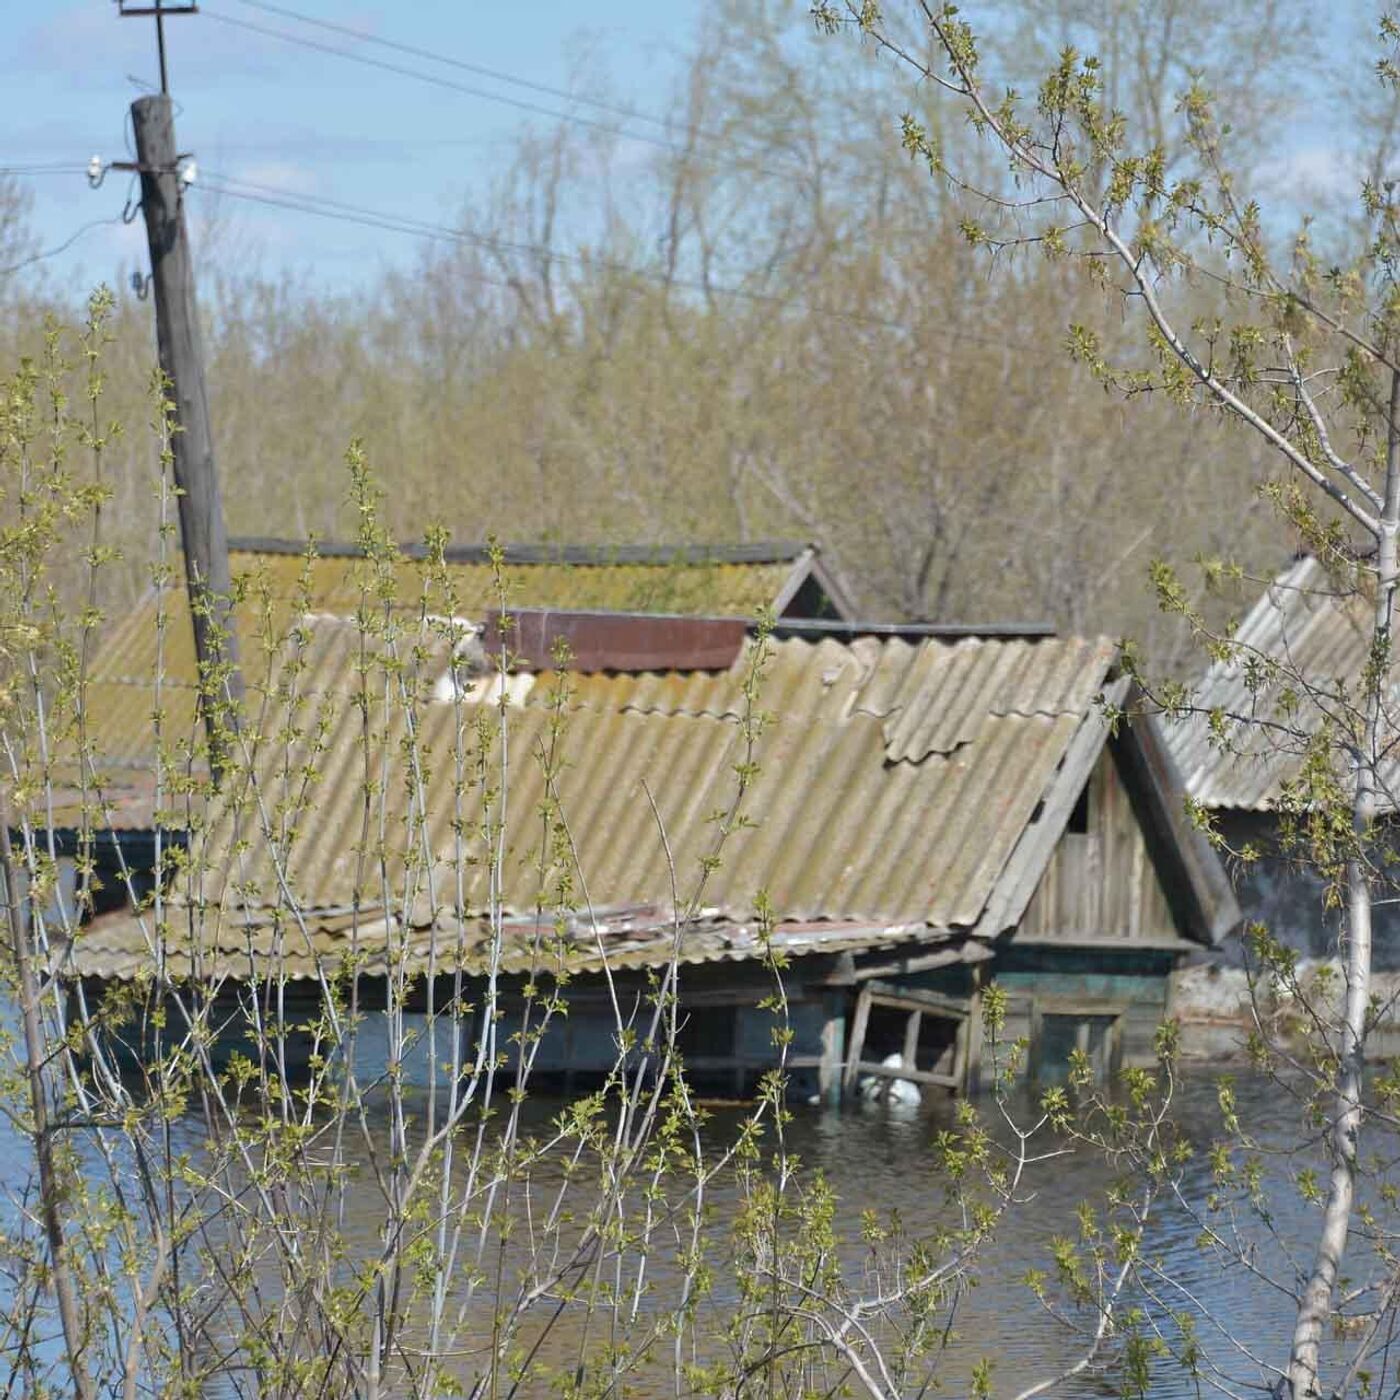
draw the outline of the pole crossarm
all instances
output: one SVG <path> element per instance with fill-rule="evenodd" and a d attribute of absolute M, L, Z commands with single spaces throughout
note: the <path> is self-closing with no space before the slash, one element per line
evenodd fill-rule
<path fill-rule="evenodd" d="M 191 3 L 165 5 L 159 0 L 150 5 L 129 5 L 123 0 L 118 0 L 118 12 L 120 17 L 131 18 L 153 17 L 155 21 L 161 94 L 168 95 L 169 89 L 164 27 L 164 19 L 168 16 L 199 14 L 197 4 Z"/>

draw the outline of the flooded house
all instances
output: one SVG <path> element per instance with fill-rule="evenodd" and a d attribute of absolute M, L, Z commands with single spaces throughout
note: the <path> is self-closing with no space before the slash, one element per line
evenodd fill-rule
<path fill-rule="evenodd" d="M 1211 813 L 1232 852 L 1252 847 L 1258 859 L 1227 862 L 1245 920 L 1263 922 L 1273 935 L 1307 958 L 1334 957 L 1341 911 L 1325 898 L 1323 882 L 1302 853 L 1289 849 L 1280 817 L 1290 786 L 1303 770 L 1310 735 L 1316 732 L 1321 716 L 1312 703 L 1294 703 L 1300 680 L 1338 696 L 1356 693 L 1368 656 L 1372 607 L 1363 594 L 1339 583 L 1315 557 L 1306 554 L 1281 571 L 1246 612 L 1234 635 L 1241 654 L 1209 666 L 1194 687 L 1195 716 L 1163 725 L 1168 747 L 1190 797 Z M 1380 970 L 1400 971 L 1400 905 L 1392 898 L 1378 901 L 1375 911 L 1375 965 Z M 1229 940 L 1216 957 L 1237 963 L 1243 956 L 1238 940 Z M 1380 807 L 1393 813 L 1395 785 L 1387 783 Z M 1385 702 L 1392 728 L 1397 720 L 1392 697 Z"/>
<path fill-rule="evenodd" d="M 1186 821 L 1174 766 L 1152 720 L 1108 724 L 1104 708 L 1128 699 L 1114 643 L 1023 628 L 864 625 L 845 616 L 811 560 L 793 559 L 767 601 L 806 598 L 767 629 L 742 616 L 754 594 L 657 613 L 602 606 L 573 593 L 568 607 L 455 600 L 451 615 L 404 588 L 386 626 L 368 631 L 344 593 L 302 586 L 263 668 L 244 658 L 247 691 L 240 766 L 208 800 L 119 789 L 120 761 L 110 768 L 107 839 L 141 853 L 164 840 L 184 852 L 165 881 L 148 880 L 134 906 L 120 881 L 100 912 L 55 953 L 54 972 L 97 999 L 115 982 L 158 997 L 150 973 L 232 989 L 275 985 L 288 1005 L 308 1008 L 349 977 L 362 1011 L 391 1007 L 425 1025 L 456 998 L 480 1004 L 488 977 L 503 989 L 502 1043 L 546 984 L 568 1003 L 535 1049 L 535 1076 L 573 1088 L 605 1074 L 618 1052 L 618 1006 L 646 1007 L 675 966 L 680 1050 L 696 1079 L 739 1096 L 775 1063 L 775 988 L 791 1035 L 785 1062 L 798 1093 L 834 1100 L 865 1079 L 968 1092 L 983 1074 L 982 999 L 994 984 L 1010 997 L 1003 1042 L 1026 1039 L 1025 1072 L 1054 1080 L 1077 1049 L 1101 1075 L 1152 1059 L 1155 1028 L 1172 1013 L 1175 971 L 1191 951 L 1215 945 L 1238 921 L 1238 908 L 1215 852 Z M 120 715 L 151 714 L 153 697 L 133 624 L 117 630 L 94 673 L 98 736 L 121 738 Z M 197 728 L 192 697 L 177 693 L 166 734 Z M 134 723 L 122 761 L 153 766 Z M 443 1071 L 424 1051 L 410 1071 L 427 1079 Z"/>

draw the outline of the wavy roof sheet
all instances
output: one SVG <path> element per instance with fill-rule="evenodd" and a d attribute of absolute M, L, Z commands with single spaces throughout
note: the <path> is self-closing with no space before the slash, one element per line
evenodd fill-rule
<path fill-rule="evenodd" d="M 676 900 L 732 927 L 752 927 L 763 891 L 779 924 L 826 922 L 864 929 L 867 942 L 897 929 L 958 930 L 977 925 L 1021 835 L 1032 821 L 1076 733 L 1099 720 L 1092 704 L 1116 656 L 1107 640 L 890 640 L 773 642 L 758 702 L 772 716 L 750 753 L 741 719 L 749 655 L 717 675 L 539 676 L 519 705 L 436 701 L 446 657 L 431 646 L 361 679 L 358 630 L 340 619 L 305 621 L 295 658 L 265 689 L 249 767 L 215 806 L 196 842 L 193 874 L 173 890 L 173 904 L 217 909 L 222 928 L 283 927 L 288 944 L 334 945 L 348 911 L 418 930 L 479 918 L 492 898 L 491 843 L 501 842 L 501 904 L 517 919 L 564 899 L 577 907 L 674 909 Z M 716 815 L 737 805 L 744 818 L 706 875 L 717 841 Z M 510 765 L 503 827 L 498 797 L 501 717 Z M 545 811 L 558 812 L 568 833 L 544 831 Z"/>
<path fill-rule="evenodd" d="M 816 566 L 817 552 L 809 546 L 779 542 L 738 547 L 507 547 L 502 574 L 510 606 L 594 609 L 753 617 L 763 608 L 782 609 Z M 161 705 L 170 712 L 169 735 L 180 741 L 193 735 L 197 676 L 187 595 L 182 586 L 172 586 L 159 597 L 153 590 L 111 629 L 90 668 L 90 710 L 100 726 L 99 749 L 114 764 L 150 765 L 152 753 L 150 723 L 157 672 L 163 675 Z M 302 548 L 283 541 L 234 541 L 230 556 L 234 577 L 244 581 L 246 595 L 235 616 L 244 662 L 255 674 L 268 670 L 263 639 L 279 641 L 302 611 L 352 617 L 363 602 L 379 610 L 381 582 L 372 566 L 346 546 L 325 546 L 326 552 L 308 564 Z M 424 608 L 478 619 L 501 602 L 495 572 L 483 548 L 464 548 L 450 552 L 440 580 L 423 559 L 405 551 L 392 568 L 395 607 L 410 612 Z M 831 592 L 832 581 L 822 574 L 822 586 Z"/>
<path fill-rule="evenodd" d="M 976 741 L 989 717 L 1084 714 L 1096 694 L 1117 649 L 1105 639 L 1013 639 L 967 638 L 955 641 L 866 638 L 848 644 L 830 640 L 793 639 L 772 643 L 772 656 L 764 670 L 760 707 L 785 717 L 844 720 L 859 714 L 880 720 L 890 761 L 922 759 Z M 714 673 L 682 672 L 622 676 L 600 673 L 570 679 L 574 701 L 578 706 L 629 710 L 637 713 L 686 714 L 736 719 L 744 710 L 743 668 Z"/>
<path fill-rule="evenodd" d="M 334 974 L 348 955 L 356 959 L 362 976 L 463 972 L 480 974 L 488 967 L 492 942 L 489 926 L 477 920 L 464 927 L 447 921 L 421 929 L 369 916 L 357 920 L 351 916 L 319 918 L 305 929 L 214 914 L 196 924 L 176 919 L 158 945 L 168 976 L 178 979 L 216 974 L 256 981 L 275 973 L 295 979 Z M 752 960 L 770 950 L 789 958 L 900 947 L 924 935 L 924 928 L 833 923 L 785 923 L 762 935 L 757 928 L 714 919 L 692 920 L 677 938 L 661 911 L 651 910 L 635 931 L 606 916 L 595 926 L 579 921 L 560 934 L 549 921 L 510 919 L 503 926 L 499 967 L 505 973 L 632 971 L 667 964 L 674 954 L 683 965 Z M 71 953 L 82 976 L 132 981 L 155 962 L 154 922 L 121 915 L 102 917 L 86 928 Z"/>
<path fill-rule="evenodd" d="M 1235 639 L 1244 653 L 1239 659 L 1212 664 L 1196 688 L 1194 704 L 1203 712 L 1164 726 L 1168 746 L 1189 795 L 1208 807 L 1266 811 L 1282 798 L 1285 783 L 1300 772 L 1305 737 L 1316 731 L 1322 715 L 1305 701 L 1299 709 L 1293 703 L 1299 677 L 1331 691 L 1354 690 L 1367 658 L 1370 607 L 1362 597 L 1343 592 L 1318 559 L 1306 556 L 1289 567 L 1262 594 L 1239 627 Z M 1212 733 L 1209 712 L 1217 713 L 1227 736 L 1224 743 Z M 1400 764 L 1384 783 L 1395 807 Z M 1292 735 L 1283 735 L 1273 722 L 1280 722 Z M 1399 713 L 1393 715 L 1392 732 L 1400 720 Z M 1270 661 L 1280 663 L 1281 671 L 1271 670 Z"/>

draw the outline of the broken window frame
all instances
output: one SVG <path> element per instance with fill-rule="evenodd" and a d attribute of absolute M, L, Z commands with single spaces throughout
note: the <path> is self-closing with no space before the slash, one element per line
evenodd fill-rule
<path fill-rule="evenodd" d="M 1076 1037 L 1077 1047 L 1085 1050 L 1089 1021 L 1108 1021 L 1101 1082 L 1112 1083 L 1121 1073 L 1127 1005 L 1119 1000 L 1089 998 L 1078 999 L 1032 996 L 1030 1010 L 1030 1028 L 1026 1067 L 1028 1076 L 1035 1083 L 1042 1083 L 1045 1028 L 1044 1022 L 1047 1016 L 1077 1020 L 1080 1024 Z"/>

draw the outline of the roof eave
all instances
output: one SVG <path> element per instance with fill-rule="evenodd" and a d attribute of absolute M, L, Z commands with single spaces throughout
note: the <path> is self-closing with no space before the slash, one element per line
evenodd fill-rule
<path fill-rule="evenodd" d="M 1076 731 L 1044 795 L 1039 817 L 1026 827 L 1001 872 L 974 932 L 981 938 L 992 939 L 1019 924 L 1068 825 L 1073 809 L 1108 738 L 1108 727 L 1101 713 L 1091 708 Z M 1120 704 L 1127 694 L 1128 681 L 1120 679 L 1105 685 L 1105 695 L 1110 704 Z"/>
<path fill-rule="evenodd" d="M 787 563 L 802 564 L 814 546 L 794 541 L 775 540 L 736 544 L 639 544 L 617 545 L 541 544 L 506 544 L 499 546 L 502 559 L 507 564 L 544 565 L 649 565 L 772 564 Z M 311 549 L 310 542 L 275 537 L 235 536 L 228 541 L 231 552 L 304 557 Z M 493 560 L 494 547 L 483 544 L 447 545 L 443 557 L 447 563 L 487 564 Z M 360 545 L 347 541 L 317 540 L 313 552 L 321 558 L 360 558 L 365 552 Z M 396 547 L 402 558 L 427 559 L 429 550 L 422 542 L 405 542 Z"/>
<path fill-rule="evenodd" d="M 1150 837 L 1155 837 L 1160 853 L 1173 868 L 1169 886 L 1185 904 L 1181 916 L 1187 936 L 1209 948 L 1217 945 L 1242 922 L 1243 916 L 1228 875 L 1208 836 L 1191 822 L 1186 811 L 1186 790 L 1155 715 L 1141 711 L 1142 694 L 1134 685 L 1125 708 L 1136 712 L 1112 740 L 1124 779 Z"/>

